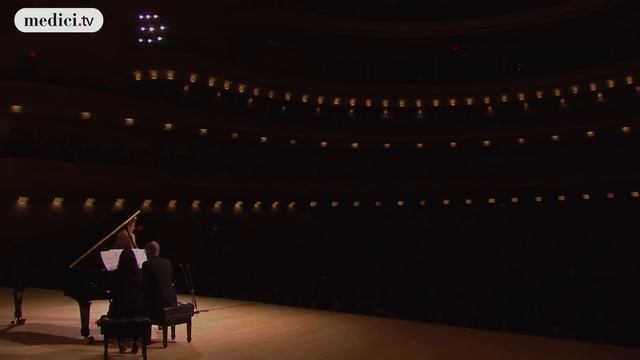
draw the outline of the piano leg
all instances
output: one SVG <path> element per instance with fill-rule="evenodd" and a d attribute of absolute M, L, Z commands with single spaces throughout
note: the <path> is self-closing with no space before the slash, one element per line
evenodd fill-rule
<path fill-rule="evenodd" d="M 81 336 L 83 336 L 86 344 L 93 344 L 95 339 L 90 335 L 89 323 L 90 315 L 90 309 L 92 302 L 91 300 L 82 301 L 77 299 L 78 305 L 79 303 L 81 326 Z"/>
<path fill-rule="evenodd" d="M 14 308 L 14 320 L 10 321 L 12 325 L 21 325 L 25 323 L 26 319 L 22 318 L 22 301 L 23 295 L 25 288 L 13 288 Z"/>

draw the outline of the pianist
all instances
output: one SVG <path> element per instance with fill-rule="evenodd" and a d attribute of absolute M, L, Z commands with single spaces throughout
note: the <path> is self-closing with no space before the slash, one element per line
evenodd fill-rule
<path fill-rule="evenodd" d="M 146 245 L 145 250 L 148 260 L 142 264 L 144 302 L 152 318 L 160 318 L 162 311 L 165 307 L 177 306 L 177 299 L 173 284 L 173 276 L 172 265 L 170 260 L 160 257 L 160 246 L 156 241 L 151 241 Z"/>
<path fill-rule="evenodd" d="M 116 239 L 113 248 L 116 249 L 133 249 L 138 248 L 136 242 L 136 238 L 134 232 L 137 218 L 135 217 L 130 221 L 129 221 L 124 229 L 117 234 Z"/>

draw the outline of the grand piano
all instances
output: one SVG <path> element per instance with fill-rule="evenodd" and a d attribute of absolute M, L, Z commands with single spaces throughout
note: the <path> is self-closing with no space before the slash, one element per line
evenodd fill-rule
<path fill-rule="evenodd" d="M 91 343 L 95 340 L 90 333 L 89 324 L 91 304 L 95 300 L 107 300 L 111 299 L 110 293 L 111 275 L 105 268 L 99 256 L 99 251 L 110 248 L 116 234 L 132 219 L 140 213 L 139 209 L 123 222 L 71 263 L 63 269 L 59 269 L 35 265 L 38 263 L 24 256 L 14 265 L 13 275 L 14 317 L 12 324 L 17 325 L 25 324 L 26 319 L 22 317 L 22 300 L 25 289 L 29 286 L 39 285 L 38 278 L 44 277 L 41 271 L 50 271 L 56 274 L 55 276 L 63 279 L 61 286 L 65 295 L 75 299 L 79 306 L 81 327 L 80 332 L 86 343 Z M 31 255 L 35 251 L 31 249 L 20 253 Z"/>

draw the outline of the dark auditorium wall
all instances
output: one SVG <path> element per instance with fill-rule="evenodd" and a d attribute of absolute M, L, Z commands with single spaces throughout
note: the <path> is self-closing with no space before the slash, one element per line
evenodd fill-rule
<path fill-rule="evenodd" d="M 640 208 L 635 201 L 618 199 L 610 202 L 605 201 L 529 204 L 508 204 L 437 207 L 423 209 L 362 207 L 358 208 L 281 209 L 273 211 L 267 207 L 256 213 L 249 207 L 240 212 L 225 208 L 219 214 L 203 208 L 201 212 L 193 212 L 185 206 L 172 211 L 157 207 L 139 216 L 144 229 L 137 234 L 140 244 L 152 239 L 161 242 L 162 253 L 173 261 L 179 290 L 186 291 L 177 264 L 192 264 L 198 294 L 443 323 L 453 325 L 568 337 L 586 340 L 631 344 L 638 340 L 635 325 L 640 318 L 637 305 L 640 301 L 640 266 L 636 260 L 640 254 L 636 228 L 640 215 Z M 27 212 L 13 212 L 3 240 L 4 244 L 46 239 L 46 246 L 38 261 L 54 256 L 73 260 L 134 209 L 116 211 L 99 205 L 90 212 L 68 203 L 64 211 L 52 211 L 45 202 L 31 204 Z M 48 286 L 60 287 L 51 273 Z"/>

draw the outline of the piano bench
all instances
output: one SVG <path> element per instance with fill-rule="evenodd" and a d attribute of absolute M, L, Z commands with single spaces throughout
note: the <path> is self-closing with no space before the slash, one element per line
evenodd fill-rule
<path fill-rule="evenodd" d="M 151 322 L 149 318 L 142 317 L 130 318 L 112 318 L 108 316 L 102 316 L 97 322 L 104 337 L 104 359 L 108 360 L 108 349 L 109 339 L 116 338 L 127 338 L 140 339 L 142 347 L 142 353 L 143 359 L 147 360 L 147 346 L 150 342 L 151 330 Z"/>
<path fill-rule="evenodd" d="M 171 339 L 175 341 L 175 325 L 182 324 L 186 324 L 187 330 L 187 341 L 190 343 L 192 339 L 191 335 L 192 323 L 192 317 L 195 309 L 193 304 L 187 303 L 189 304 L 179 304 L 175 306 L 164 308 L 157 318 L 152 318 L 151 322 L 155 325 L 161 326 L 163 331 L 163 346 L 165 349 L 168 345 L 167 337 L 168 327 L 171 327 Z"/>

